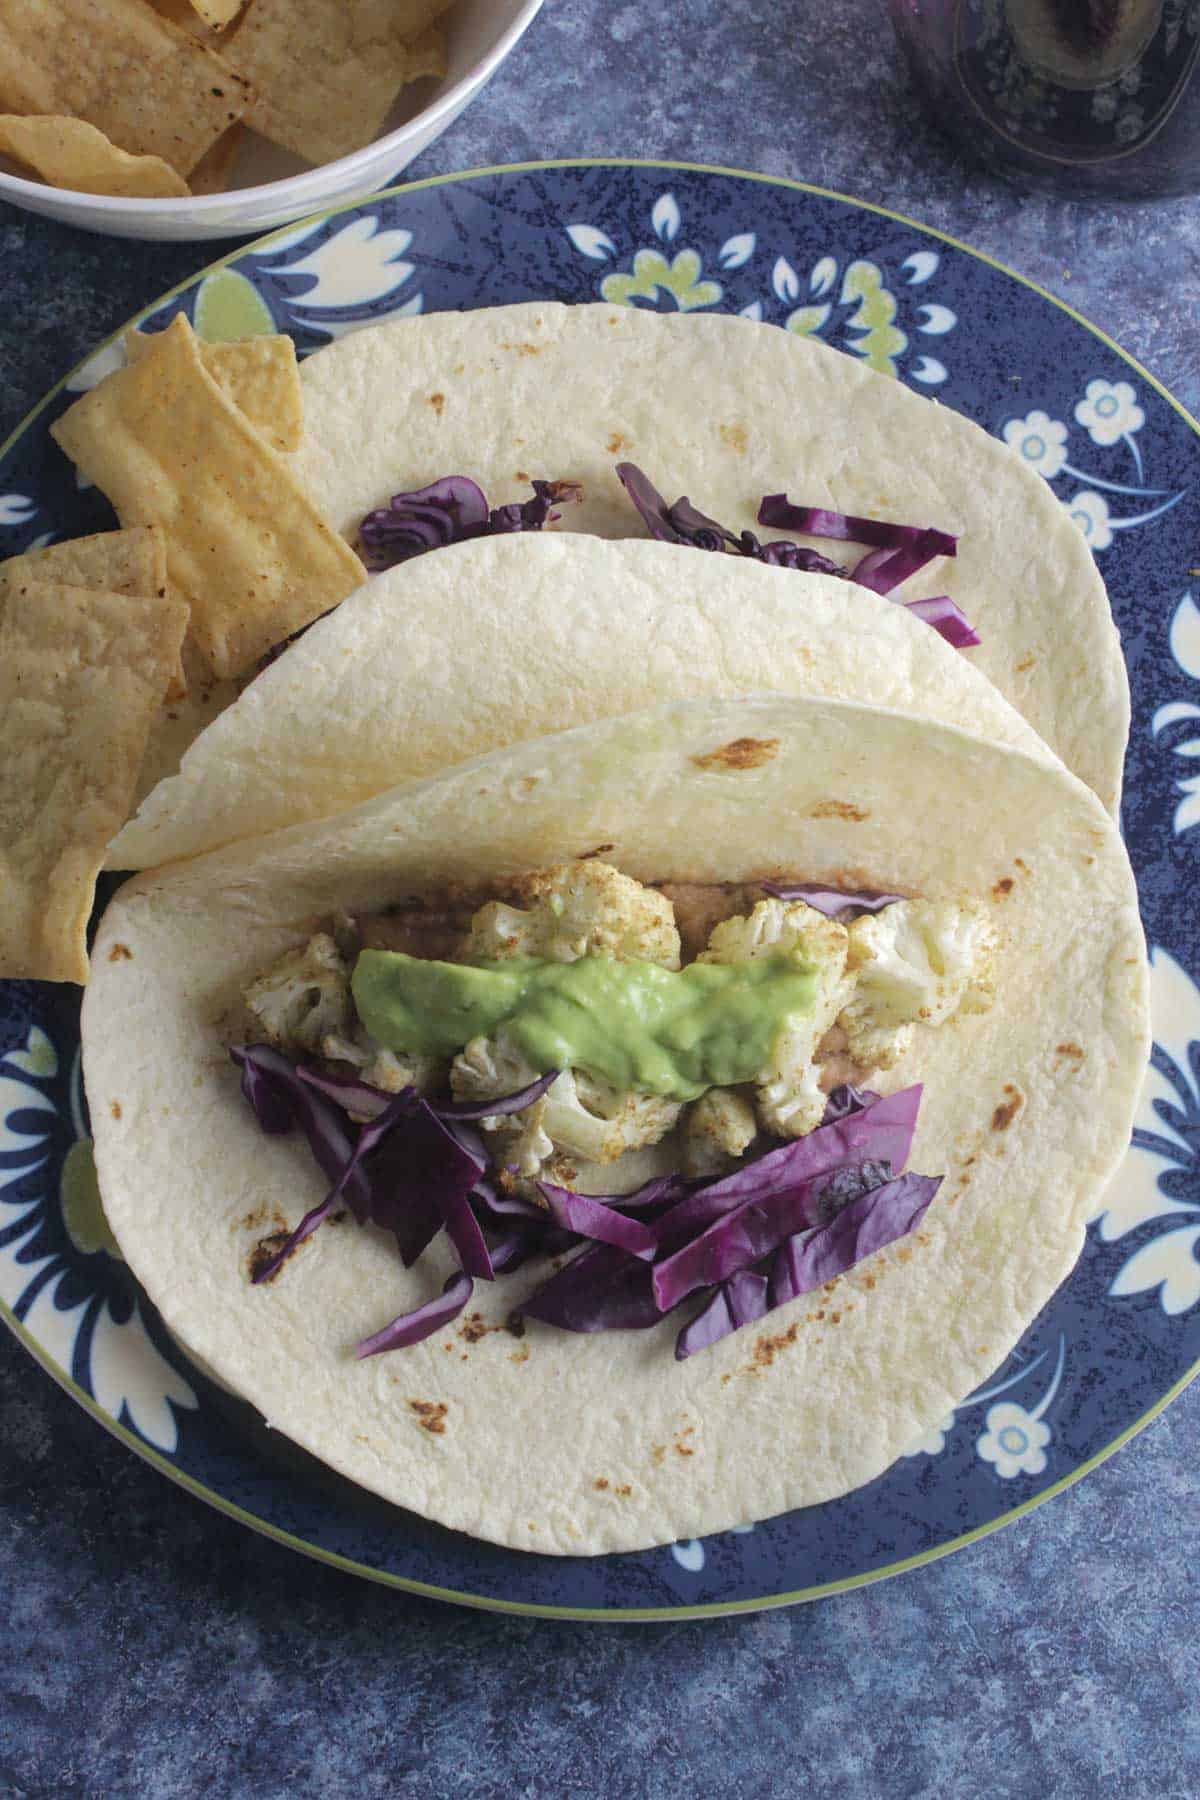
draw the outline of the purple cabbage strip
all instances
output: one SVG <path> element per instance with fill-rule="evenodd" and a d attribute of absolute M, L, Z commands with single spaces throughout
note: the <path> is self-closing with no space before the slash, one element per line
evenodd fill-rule
<path fill-rule="evenodd" d="M 654 1226 L 665 1251 L 675 1251 L 744 1204 L 769 1199 L 773 1193 L 788 1190 L 846 1164 L 857 1164 L 870 1160 L 889 1162 L 895 1171 L 904 1168 L 911 1147 L 922 1091 L 919 1083 L 827 1122 L 803 1137 L 783 1145 L 713 1183 L 695 1191 L 658 1218 Z"/>
<path fill-rule="evenodd" d="M 365 565 L 376 573 L 445 545 L 485 536 L 540 529 L 560 515 L 552 509 L 558 504 L 581 500 L 583 489 L 577 481 L 533 481 L 533 499 L 490 509 L 481 487 L 467 476 L 449 475 L 418 490 L 394 494 L 386 505 L 367 514 L 359 527 Z"/>
<path fill-rule="evenodd" d="M 553 507 L 561 504 L 579 502 L 583 497 L 583 484 L 571 480 L 549 481 L 534 479 L 531 484 L 534 490 L 534 497 L 524 502 L 509 503 L 489 511 L 488 535 L 497 535 L 541 529 L 549 522 L 562 516 Z"/>
<path fill-rule="evenodd" d="M 903 602 L 906 608 L 938 632 L 953 648 L 960 649 L 977 647 L 983 640 L 949 596 L 937 596 Z"/>
<path fill-rule="evenodd" d="M 503 1116 L 523 1110 L 533 1104 L 545 1094 L 561 1072 L 556 1068 L 525 1087 L 506 1096 L 480 1101 L 429 1102 L 441 1120 L 474 1121 L 493 1116 Z"/>
<path fill-rule="evenodd" d="M 430 550 L 478 535 L 488 524 L 487 500 L 478 484 L 464 476 L 449 475 L 417 490 L 395 493 L 386 505 L 367 514 L 359 527 L 366 565 L 378 571 Z"/>
<path fill-rule="evenodd" d="M 497 1239 L 488 1247 L 493 1269 L 496 1275 L 512 1273 L 531 1257 L 542 1253 L 539 1246 L 528 1233 L 513 1229 Z"/>
<path fill-rule="evenodd" d="M 698 1288 L 718 1284 L 755 1264 L 798 1233 L 826 1224 L 853 1198 L 890 1180 L 894 1168 L 887 1159 L 868 1159 L 859 1164 L 843 1165 L 743 1204 L 656 1264 L 652 1273 L 654 1296 L 661 1311 L 666 1314 Z"/>
<path fill-rule="evenodd" d="M 762 1318 L 770 1308 L 767 1277 L 747 1271 L 735 1275 L 718 1288 L 709 1303 L 678 1335 L 675 1351 L 676 1360 L 683 1360 L 746 1325 Z"/>
<path fill-rule="evenodd" d="M 859 1089 L 850 1084 L 841 1084 L 830 1091 L 826 1098 L 826 1108 L 822 1123 L 827 1124 L 862 1110 L 881 1097 L 870 1089 Z"/>
<path fill-rule="evenodd" d="M 774 1259 L 770 1279 L 770 1300 L 772 1309 L 823 1285 L 882 1247 L 910 1234 L 919 1224 L 943 1179 L 909 1172 L 859 1195 L 824 1225 L 802 1233 L 779 1248 Z"/>
<path fill-rule="evenodd" d="M 295 1073 L 301 1081 L 337 1104 L 345 1112 L 363 1120 L 374 1119 L 380 1115 L 394 1096 L 384 1090 L 362 1081 L 359 1077 L 326 1074 L 311 1065 L 300 1063 L 295 1065 Z"/>
<path fill-rule="evenodd" d="M 471 1298 L 474 1283 L 468 1275 L 460 1273 L 448 1278 L 441 1295 L 398 1317 L 378 1332 L 364 1340 L 356 1348 L 356 1357 L 362 1359 L 384 1352 L 413 1345 L 432 1335 L 452 1322 L 463 1310 Z"/>
<path fill-rule="evenodd" d="M 611 1329 L 645 1329 L 660 1323 L 662 1315 L 655 1303 L 649 1266 L 608 1244 L 591 1245 L 529 1295 L 517 1310 L 520 1316 L 534 1318 L 573 1332 L 590 1333 Z"/>
<path fill-rule="evenodd" d="M 242 1093 L 252 1106 L 262 1129 L 270 1134 L 285 1134 L 295 1122 L 303 1129 L 316 1163 L 331 1183 L 337 1182 L 355 1147 L 341 1115 L 326 1098 L 302 1084 L 292 1063 L 280 1052 L 265 1044 L 231 1047 L 231 1058 L 242 1070 Z M 345 1199 L 360 1221 L 366 1217 L 368 1200 L 366 1184 L 358 1172 L 345 1189 Z"/>
<path fill-rule="evenodd" d="M 597 1242 L 612 1245 L 643 1261 L 652 1261 L 659 1247 L 655 1233 L 644 1224 L 617 1211 L 602 1199 L 585 1195 L 540 1181 L 538 1186 L 547 1203 L 550 1214 L 561 1228 Z"/>
<path fill-rule="evenodd" d="M 806 507 L 791 503 L 784 493 L 764 496 L 760 504 L 757 522 L 774 528 L 796 531 L 810 536 L 864 544 L 879 548 L 920 550 L 925 561 L 937 555 L 956 556 L 957 536 L 932 528 L 909 526 L 842 513 L 831 509 Z"/>
<path fill-rule="evenodd" d="M 783 902 L 801 901 L 828 917 L 841 918 L 847 915 L 856 918 L 868 913 L 874 913 L 893 903 L 903 900 L 908 896 L 879 890 L 837 890 L 818 883 L 783 884 L 765 880 L 758 884 L 769 894 Z"/>

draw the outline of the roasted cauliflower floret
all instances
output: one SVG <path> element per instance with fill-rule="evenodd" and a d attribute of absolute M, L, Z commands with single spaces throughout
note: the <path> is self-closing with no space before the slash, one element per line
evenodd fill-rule
<path fill-rule="evenodd" d="M 745 1097 L 731 1089 L 711 1088 L 689 1107 L 684 1122 L 682 1136 L 682 1163 L 684 1175 L 694 1179 L 715 1178 L 727 1172 L 749 1147 L 757 1134 L 758 1126 L 753 1107 Z"/>
<path fill-rule="evenodd" d="M 613 1162 L 627 1151 L 658 1142 L 676 1124 L 681 1104 L 658 1096 L 622 1092 L 579 1071 L 563 1070 L 546 1093 L 529 1107 L 515 1114 L 484 1117 L 481 1128 L 497 1140 L 499 1159 L 526 1177 L 536 1176 L 546 1162 L 559 1151 L 584 1162 Z M 477 1100 L 503 1097 L 539 1079 L 537 1074 L 502 1030 L 494 1038 L 476 1037 L 451 1063 L 450 1085 L 457 1098 Z"/>
<path fill-rule="evenodd" d="M 610 865 L 589 858 L 537 872 L 525 882 L 528 909 L 493 901 L 474 914 L 463 960 L 523 957 L 569 962 L 589 954 L 621 960 L 644 960 L 677 970 L 680 963 L 680 945 L 671 904 L 660 892 L 646 888 Z"/>
<path fill-rule="evenodd" d="M 774 1042 L 768 1063 L 756 1076 L 756 1104 L 761 1126 L 780 1137 L 801 1137 L 821 1123 L 826 1104 L 814 1058 L 819 1043 L 848 1000 L 850 988 L 846 978 L 847 929 L 802 902 L 786 902 L 773 898 L 760 901 L 748 915 L 738 915 L 717 925 L 699 962 L 734 963 L 784 951 L 812 968 L 817 983 L 812 1009 L 782 1030 Z"/>
<path fill-rule="evenodd" d="M 398 1093 L 411 1085 L 426 1094 L 443 1085 L 446 1068 L 444 1059 L 413 1053 L 399 1054 L 379 1044 L 360 1025 L 352 1038 L 330 1033 L 321 1041 L 320 1052 L 325 1059 L 346 1062 L 353 1066 L 363 1081 L 387 1093 Z"/>
<path fill-rule="evenodd" d="M 327 1035 L 347 1036 L 357 1022 L 350 991 L 350 969 L 331 935 L 318 932 L 303 947 L 287 953 L 247 987 L 244 1002 L 269 1042 L 287 1051 L 318 1054 Z"/>
<path fill-rule="evenodd" d="M 889 1069 L 910 1049 L 916 1025 L 938 1026 L 955 1016 L 988 1010 L 995 996 L 996 931 L 984 907 L 976 901 L 955 902 L 914 899 L 892 904 L 876 914 L 864 916 L 849 925 L 848 967 L 856 979 L 853 995 L 837 1020 L 847 1035 L 849 1056 L 862 1068 Z"/>

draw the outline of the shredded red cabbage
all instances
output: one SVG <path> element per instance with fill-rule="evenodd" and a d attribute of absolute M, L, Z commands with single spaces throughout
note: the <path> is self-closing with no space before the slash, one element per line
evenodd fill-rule
<path fill-rule="evenodd" d="M 474 1283 L 469 1276 L 459 1272 L 448 1279 L 441 1295 L 398 1317 L 378 1332 L 362 1341 L 356 1348 L 356 1357 L 361 1359 L 384 1352 L 416 1344 L 448 1325 L 461 1313 L 471 1298 Z"/>
<path fill-rule="evenodd" d="M 774 1308 L 823 1285 L 875 1251 L 915 1230 L 940 1186 L 943 1178 L 906 1173 L 878 1186 L 863 1191 L 825 1224 L 794 1237 L 777 1251 L 770 1274 L 770 1306 Z"/>
<path fill-rule="evenodd" d="M 904 602 L 905 607 L 932 627 L 954 648 L 971 648 L 981 644 L 982 639 L 949 596 L 938 596 Z"/>
<path fill-rule="evenodd" d="M 551 1215 L 562 1228 L 596 1242 L 610 1244 L 644 1261 L 652 1261 L 658 1250 L 658 1241 L 654 1231 L 638 1221 L 621 1213 L 601 1198 L 585 1195 L 540 1181 L 538 1186 L 547 1203 Z"/>
<path fill-rule="evenodd" d="M 392 1232 L 406 1267 L 445 1229 L 461 1264 L 442 1296 L 397 1319 L 358 1347 L 364 1357 L 419 1341 L 459 1314 L 477 1278 L 491 1280 L 533 1258 L 580 1251 L 527 1298 L 519 1313 L 574 1332 L 649 1328 L 700 1288 L 712 1289 L 702 1310 L 680 1333 L 675 1354 L 681 1358 L 760 1317 L 787 1298 L 820 1284 L 914 1226 L 938 1186 L 936 1178 L 892 1176 L 907 1160 L 922 1090 L 916 1086 L 885 1098 L 847 1086 L 832 1090 L 821 1127 L 703 1186 L 672 1175 L 655 1178 L 631 1195 L 586 1196 L 548 1183 L 538 1183 L 545 1205 L 501 1190 L 489 1176 L 488 1156 L 472 1119 L 524 1109 L 544 1092 L 553 1075 L 481 1106 L 425 1100 L 411 1088 L 389 1097 L 366 1083 L 295 1065 L 267 1045 L 235 1048 L 244 1092 L 265 1131 L 281 1134 L 299 1122 L 332 1186 L 254 1279 L 265 1280 L 344 1202 L 358 1218 Z M 340 1107 L 364 1120 L 354 1127 Z"/>
<path fill-rule="evenodd" d="M 652 1277 L 655 1300 L 663 1314 L 670 1311 L 697 1288 L 715 1285 L 760 1261 L 794 1235 L 829 1222 L 852 1198 L 869 1189 L 880 1186 L 891 1178 L 892 1166 L 887 1159 L 874 1159 L 858 1164 L 843 1165 L 752 1199 L 718 1220 L 684 1246 L 655 1264 Z"/>
<path fill-rule="evenodd" d="M 744 1326 L 762 1318 L 770 1307 L 768 1277 L 744 1270 L 716 1289 L 709 1303 L 680 1333 L 676 1342 L 676 1360 L 683 1360 Z"/>
<path fill-rule="evenodd" d="M 728 552 L 789 569 L 845 576 L 846 571 L 814 550 L 785 541 L 764 544 L 748 529 L 736 535 L 695 508 L 685 495 L 670 505 L 637 466 L 627 461 L 616 465 L 616 473 L 655 539 L 714 552 Z"/>
<path fill-rule="evenodd" d="M 784 493 L 764 496 L 760 504 L 757 522 L 774 528 L 790 530 L 817 537 L 870 545 L 877 548 L 920 550 L 924 562 L 937 555 L 956 556 L 957 536 L 936 529 L 909 526 L 847 514 L 829 509 L 802 506 L 791 503 Z"/>
<path fill-rule="evenodd" d="M 450 475 L 417 490 L 394 494 L 386 505 L 365 515 L 359 530 L 364 562 L 375 573 L 445 545 L 485 536 L 540 529 L 559 516 L 555 506 L 582 499 L 582 485 L 573 481 L 532 481 L 533 498 L 490 509 L 481 487 L 467 476 Z"/>
<path fill-rule="evenodd" d="M 625 462 L 616 465 L 617 475 L 655 539 L 708 551 L 741 555 L 769 565 L 849 579 L 885 597 L 937 555 L 955 556 L 957 538 L 936 529 L 902 526 L 819 509 L 792 506 L 783 495 L 766 496 L 759 507 L 758 522 L 838 539 L 875 545 L 850 570 L 807 547 L 782 539 L 763 544 L 753 532 L 745 529 L 738 536 L 694 507 L 686 496 L 669 505 L 638 466 Z M 982 641 L 953 602 L 945 597 L 904 603 L 956 648 L 973 647 Z"/>
<path fill-rule="evenodd" d="M 907 897 L 901 894 L 875 890 L 836 890 L 823 885 L 806 883 L 781 884 L 765 880 L 758 884 L 770 895 L 784 902 L 801 901 L 827 916 L 837 918 L 856 918 L 868 913 L 873 913 Z"/>

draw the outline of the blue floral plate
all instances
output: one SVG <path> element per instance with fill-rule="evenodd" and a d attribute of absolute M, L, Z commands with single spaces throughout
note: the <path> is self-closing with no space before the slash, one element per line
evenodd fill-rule
<path fill-rule="evenodd" d="M 273 1438 L 179 1354 L 117 1255 L 98 1204 L 80 1076 L 77 991 L 21 982 L 0 985 L 0 1312 L 28 1349 L 101 1423 L 176 1481 L 247 1524 L 322 1559 L 395 1586 L 484 1606 L 564 1617 L 649 1618 L 750 1609 L 825 1594 L 915 1566 L 1017 1517 L 1077 1479 L 1155 1415 L 1196 1372 L 1200 1346 L 1200 912 L 1196 905 L 1200 804 L 1200 611 L 1187 586 L 1200 537 L 1200 429 L 1147 373 L 1070 310 L 991 261 L 897 216 L 801 185 L 672 164 L 576 163 L 492 170 L 410 186 L 275 235 L 207 271 L 143 315 L 160 322 L 183 308 L 209 338 L 286 330 L 303 354 L 373 321 L 426 311 L 551 298 L 691 311 L 725 309 L 827 341 L 1001 434 L 1052 486 L 1100 558 L 1129 658 L 1134 706 L 1123 823 L 1137 872 L 1153 968 L 1155 1047 L 1128 1160 L 1092 1224 L 1081 1262 L 995 1378 L 944 1418 L 884 1476 L 847 1498 L 703 1541 L 593 1560 L 540 1557 L 479 1544 L 374 1501 Z M 113 523 L 102 496 L 79 485 L 47 429 L 74 397 L 122 359 L 110 342 L 73 372 L 0 451 L 0 555 Z"/>

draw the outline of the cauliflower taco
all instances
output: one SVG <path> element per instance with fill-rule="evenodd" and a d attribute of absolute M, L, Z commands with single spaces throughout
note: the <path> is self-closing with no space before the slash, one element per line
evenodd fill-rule
<path fill-rule="evenodd" d="M 104 914 L 83 1013 L 84 1067 L 106 1214 L 130 1264 L 185 1349 L 298 1443 L 365 1488 L 459 1530 L 523 1549 L 569 1555 L 639 1548 L 833 1498 L 873 1478 L 999 1364 L 1077 1259 L 1087 1218 L 1125 1148 L 1148 1047 L 1147 970 L 1132 875 L 1119 836 L 1095 795 L 1055 762 L 905 713 L 826 697 L 773 696 L 680 703 L 517 744 L 382 794 L 347 812 L 136 877 Z"/>

